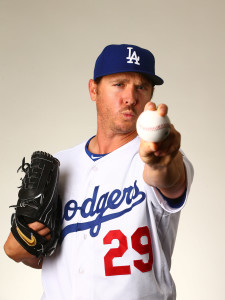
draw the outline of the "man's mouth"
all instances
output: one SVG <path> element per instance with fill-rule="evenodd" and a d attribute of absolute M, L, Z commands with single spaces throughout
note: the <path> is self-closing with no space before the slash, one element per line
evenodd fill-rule
<path fill-rule="evenodd" d="M 132 118 L 136 116 L 136 115 L 133 111 L 125 110 L 127 111 L 123 111 L 122 113 L 125 118 Z"/>

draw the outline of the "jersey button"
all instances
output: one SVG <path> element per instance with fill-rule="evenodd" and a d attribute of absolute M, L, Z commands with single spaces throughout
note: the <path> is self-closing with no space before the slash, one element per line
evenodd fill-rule
<path fill-rule="evenodd" d="M 96 166 L 94 166 L 93 169 L 94 172 L 97 172 L 98 171 L 98 167 Z"/>

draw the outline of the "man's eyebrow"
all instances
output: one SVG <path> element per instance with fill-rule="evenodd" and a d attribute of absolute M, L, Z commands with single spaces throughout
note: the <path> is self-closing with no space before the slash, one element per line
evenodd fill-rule
<path fill-rule="evenodd" d="M 127 82 L 130 80 L 122 77 L 116 77 L 118 78 L 113 78 L 109 81 L 112 82 L 119 82 L 117 81 L 123 82 Z"/>
<path fill-rule="evenodd" d="M 122 76 L 121 77 L 111 78 L 109 81 L 110 84 L 119 83 L 129 83 L 130 81 L 130 79 Z M 146 88 L 150 86 L 150 82 L 144 78 L 140 78 L 140 81 L 139 81 L 133 84 L 136 86 L 142 86 Z"/>
<path fill-rule="evenodd" d="M 113 78 L 109 81 L 113 83 L 114 82 L 119 82 L 117 81 L 124 82 L 130 82 L 130 80 L 126 78 L 120 77 L 118 78 Z M 137 85 L 147 85 L 150 83 L 146 80 L 140 80 L 140 81 L 133 84 Z"/>
<path fill-rule="evenodd" d="M 137 85 L 141 85 L 145 86 L 149 85 L 149 82 L 145 80 L 142 81 L 141 80 L 138 84 L 137 82 Z"/>

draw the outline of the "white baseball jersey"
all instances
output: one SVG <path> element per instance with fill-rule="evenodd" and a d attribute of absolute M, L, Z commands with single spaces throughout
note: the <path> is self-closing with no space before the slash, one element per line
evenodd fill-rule
<path fill-rule="evenodd" d="M 140 141 L 138 136 L 135 139 L 109 154 L 96 161 L 92 160 L 85 151 L 85 142 L 71 149 L 58 153 L 57 157 L 60 161 L 60 194 L 63 200 L 62 233 L 62 243 L 51 257 L 45 258 L 42 273 L 44 293 L 42 300 L 115 300 L 119 299 L 128 300 L 172 300 L 176 298 L 175 286 L 170 273 L 171 257 L 173 251 L 181 208 L 171 208 L 156 189 L 146 184 L 143 179 L 143 164 L 138 153 Z M 188 181 L 187 196 L 189 191 L 193 175 L 193 167 L 184 155 Z"/>

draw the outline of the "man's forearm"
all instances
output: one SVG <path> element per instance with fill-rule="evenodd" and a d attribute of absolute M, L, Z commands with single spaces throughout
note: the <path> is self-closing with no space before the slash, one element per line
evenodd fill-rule
<path fill-rule="evenodd" d="M 166 197 L 171 198 L 177 198 L 182 195 L 185 190 L 186 186 L 186 175 L 185 168 L 182 157 L 182 153 L 178 152 L 169 165 L 161 167 L 162 166 L 154 167 L 154 168 L 147 164 L 145 166 L 143 176 L 146 183 L 150 185 L 158 188 Z"/>
<path fill-rule="evenodd" d="M 33 268 L 40 269 L 42 268 L 42 263 L 39 258 L 36 257 L 27 252 L 17 241 L 12 234 L 13 233 L 10 233 L 6 242 L 4 246 L 4 250 L 8 257 L 9 257 L 15 261 L 16 262 L 22 262 L 27 265 Z"/>

